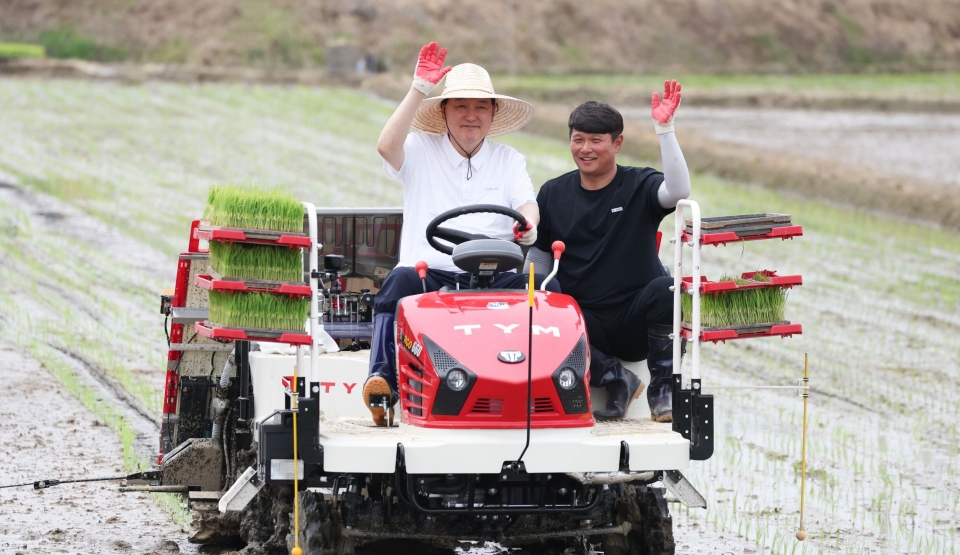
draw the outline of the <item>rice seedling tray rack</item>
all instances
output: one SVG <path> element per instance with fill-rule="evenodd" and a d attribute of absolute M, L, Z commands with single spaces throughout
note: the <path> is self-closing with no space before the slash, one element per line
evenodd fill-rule
<path fill-rule="evenodd" d="M 790 215 L 773 213 L 752 214 L 701 219 L 699 204 L 689 198 L 678 201 L 674 217 L 674 236 L 671 240 L 674 253 L 673 274 L 673 358 L 672 396 L 673 402 L 673 430 L 690 441 L 690 460 L 705 460 L 713 454 L 714 418 L 714 396 L 703 392 L 700 368 L 701 343 L 774 336 L 787 337 L 803 332 L 801 325 L 784 320 L 782 310 L 787 288 L 803 284 L 801 276 L 778 276 L 775 271 L 744 272 L 740 278 L 724 278 L 713 283 L 701 274 L 701 250 L 703 246 L 769 239 L 787 239 L 802 235 L 802 227 L 792 224 Z M 688 387 L 681 366 L 684 340 L 689 340 L 691 361 Z M 691 276 L 684 277 L 683 247 L 691 248 Z M 708 300 L 707 326 L 703 326 L 704 316 L 702 303 Z M 683 215 L 689 211 L 690 218 L 685 220 Z"/>
<path fill-rule="evenodd" d="M 767 287 L 778 287 L 787 288 L 802 285 L 802 276 L 798 275 L 786 276 L 778 276 L 775 271 L 763 270 L 762 271 L 741 273 L 741 277 L 750 282 L 739 284 L 735 281 L 708 281 L 705 276 L 701 276 L 700 293 L 705 294 L 709 293 L 718 294 L 722 292 L 737 291 Z M 688 293 L 692 291 L 693 276 L 684 276 L 681 283 L 683 291 Z M 762 280 L 757 280 L 758 276 Z"/>
<path fill-rule="evenodd" d="M 222 227 L 201 223 L 197 230 L 197 237 L 202 240 L 224 242 L 241 242 L 283 246 L 294 248 L 310 248 L 312 239 L 305 233 L 297 233 L 285 231 Z"/>
<path fill-rule="evenodd" d="M 754 214 L 705 218 L 700 220 L 701 231 L 700 240 L 700 245 L 719 245 L 733 242 L 748 241 L 778 238 L 784 240 L 803 235 L 802 226 L 792 224 L 790 215 L 777 213 Z M 693 240 L 693 227 L 692 220 L 686 220 L 682 235 L 682 241 L 688 242 Z"/>
<path fill-rule="evenodd" d="M 730 340 L 764 337 L 788 337 L 802 333 L 802 325 L 790 323 L 789 321 L 761 323 L 719 328 L 702 328 L 700 332 L 700 340 L 714 343 Z M 693 337 L 692 325 L 687 322 L 682 322 L 680 332 L 681 338 L 689 340 Z"/>
<path fill-rule="evenodd" d="M 211 275 L 200 274 L 195 277 L 195 285 L 202 289 L 214 291 L 250 292 L 269 293 L 283 295 L 309 297 L 311 293 L 311 286 L 302 283 L 298 283 L 264 280 L 215 277 Z"/>
<path fill-rule="evenodd" d="M 283 330 L 256 328 L 246 328 L 225 326 L 207 321 L 195 323 L 195 330 L 198 335 L 221 341 L 234 341 L 239 340 L 263 342 L 276 342 L 297 345 L 311 345 L 311 333 Z"/>

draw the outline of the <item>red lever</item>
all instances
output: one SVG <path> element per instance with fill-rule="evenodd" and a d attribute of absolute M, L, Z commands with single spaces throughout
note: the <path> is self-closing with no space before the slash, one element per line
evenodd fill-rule
<path fill-rule="evenodd" d="M 561 241 L 556 241 L 552 243 L 552 248 L 554 255 L 554 260 L 559 260 L 562 254 L 565 250 L 565 244 Z"/>
<path fill-rule="evenodd" d="M 424 293 L 428 292 L 427 291 L 427 287 L 425 279 L 427 274 L 428 268 L 428 264 L 424 261 L 418 261 L 415 265 L 416 270 L 421 279 L 423 287 Z"/>
<path fill-rule="evenodd" d="M 425 279 L 427 272 L 428 268 L 428 264 L 424 261 L 419 261 L 415 264 L 415 268 L 421 279 Z"/>

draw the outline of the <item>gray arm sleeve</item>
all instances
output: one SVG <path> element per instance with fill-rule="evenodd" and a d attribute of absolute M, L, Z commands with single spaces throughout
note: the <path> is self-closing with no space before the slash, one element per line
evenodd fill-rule
<path fill-rule="evenodd" d="M 670 132 L 658 136 L 660 142 L 663 168 L 664 180 L 658 189 L 658 200 L 662 208 L 675 208 L 678 201 L 689 197 L 691 190 L 691 185 L 689 171 L 674 132 Z"/>
<path fill-rule="evenodd" d="M 544 275 L 546 275 L 552 272 L 553 264 L 553 254 L 545 252 L 535 247 L 530 247 L 528 250 L 523 268 L 523 273 L 529 273 L 529 265 L 532 261 L 535 266 L 535 272 Z"/>

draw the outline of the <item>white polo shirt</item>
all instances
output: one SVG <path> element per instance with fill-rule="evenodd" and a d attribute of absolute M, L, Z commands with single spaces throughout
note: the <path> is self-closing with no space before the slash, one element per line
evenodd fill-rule
<path fill-rule="evenodd" d="M 413 266 L 420 260 L 426 261 L 431 269 L 461 271 L 453 264 L 451 256 L 440 253 L 428 244 L 425 234 L 427 225 L 438 215 L 456 207 L 477 204 L 495 204 L 515 209 L 525 204 L 536 203 L 536 196 L 526 167 L 525 158 L 514 148 L 486 140 L 471 159 L 472 177 L 467 179 L 467 159 L 456 150 L 447 136 L 414 131 L 406 137 L 404 145 L 404 163 L 398 172 L 384 160 L 384 169 L 388 178 L 400 180 L 404 188 L 403 215 L 404 219 L 398 266 Z M 514 219 L 501 215 L 484 213 L 462 216 L 448 221 L 444 227 L 512 241 Z"/>

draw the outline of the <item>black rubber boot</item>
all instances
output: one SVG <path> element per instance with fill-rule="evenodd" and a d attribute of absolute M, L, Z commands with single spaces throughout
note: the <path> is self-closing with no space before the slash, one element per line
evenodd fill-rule
<path fill-rule="evenodd" d="M 672 325 L 653 325 L 648 328 L 649 351 L 647 357 L 647 362 L 652 382 L 646 391 L 651 412 L 651 419 L 658 422 L 672 422 L 673 340 L 669 337 L 672 332 Z M 681 360 L 685 352 L 686 340 L 682 340 L 681 347 Z"/>
<path fill-rule="evenodd" d="M 363 388 L 363 401 L 369 410 L 375 423 L 379 426 L 392 425 L 393 411 L 389 409 L 396 403 L 398 386 L 397 371 L 395 367 L 396 353 L 396 346 L 394 325 L 395 317 L 392 313 L 375 314 L 373 335 L 371 346 L 369 374 Z"/>
<path fill-rule="evenodd" d="M 617 358 L 603 353 L 591 346 L 591 385 L 595 387 L 607 386 L 608 396 L 607 409 L 594 411 L 594 415 L 597 420 L 620 420 L 624 418 L 631 402 L 641 394 L 643 388 L 643 384 L 639 377 L 625 368 Z"/>

